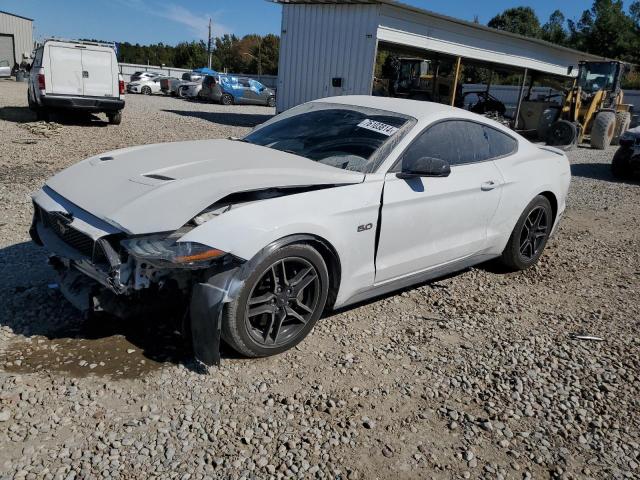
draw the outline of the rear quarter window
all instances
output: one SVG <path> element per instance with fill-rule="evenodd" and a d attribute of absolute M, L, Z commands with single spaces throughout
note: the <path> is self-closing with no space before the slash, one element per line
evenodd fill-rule
<path fill-rule="evenodd" d="M 509 135 L 491 127 L 484 126 L 485 132 L 489 147 L 490 158 L 497 158 L 511 155 L 517 151 L 518 143 L 514 138 Z"/>

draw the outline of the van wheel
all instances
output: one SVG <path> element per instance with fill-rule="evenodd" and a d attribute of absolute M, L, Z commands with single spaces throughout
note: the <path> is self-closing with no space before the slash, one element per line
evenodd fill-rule
<path fill-rule="evenodd" d="M 36 109 L 36 117 L 38 121 L 50 122 L 50 116 L 49 111 L 42 107 L 40 107 Z"/>
<path fill-rule="evenodd" d="M 119 111 L 107 114 L 107 115 L 109 123 L 113 125 L 119 125 L 121 124 L 122 116 L 122 112 L 121 110 Z"/>
<path fill-rule="evenodd" d="M 233 102 L 233 98 L 231 95 L 227 94 L 223 94 L 221 98 L 221 104 L 224 105 L 231 105 L 235 102 Z"/>

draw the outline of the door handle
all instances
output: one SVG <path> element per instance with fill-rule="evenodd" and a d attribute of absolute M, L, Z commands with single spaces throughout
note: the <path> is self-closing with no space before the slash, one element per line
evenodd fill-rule
<path fill-rule="evenodd" d="M 488 181 L 481 184 L 481 190 L 484 191 L 489 191 L 494 189 L 498 186 L 495 182 L 491 180 L 492 181 Z"/>

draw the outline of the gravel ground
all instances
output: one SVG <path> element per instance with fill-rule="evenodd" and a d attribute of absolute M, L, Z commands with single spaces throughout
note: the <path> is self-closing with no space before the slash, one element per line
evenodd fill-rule
<path fill-rule="evenodd" d="M 505 274 L 488 265 L 346 310 L 321 320 L 309 338 L 289 353 L 254 361 L 226 354 L 222 366 L 206 375 L 195 372 L 187 349 L 172 330 L 147 317 L 133 323 L 83 321 L 50 284 L 54 281 L 41 250 L 29 242 L 30 195 L 50 175 L 92 154 L 135 144 L 239 135 L 270 116 L 273 110 L 260 107 L 225 107 L 160 97 L 128 96 L 122 126 L 107 126 L 100 120 L 53 118 L 61 124 L 40 125 L 26 108 L 26 85 L 0 80 L 0 402 L 0 479 L 151 478 L 638 478 L 640 458 L 640 336 L 638 332 L 640 313 L 640 185 L 612 181 L 608 166 L 614 150 L 600 152 L 581 147 L 570 154 L 574 176 L 566 217 L 537 267 L 521 273 Z M 578 331 L 604 338 L 601 342 L 570 339 Z"/>

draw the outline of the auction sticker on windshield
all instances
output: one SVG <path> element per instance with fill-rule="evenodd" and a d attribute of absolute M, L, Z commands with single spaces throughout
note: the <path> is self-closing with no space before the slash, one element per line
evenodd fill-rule
<path fill-rule="evenodd" d="M 380 133 L 387 136 L 390 136 L 394 134 L 398 131 L 398 128 L 381 122 L 369 119 L 365 119 L 356 126 L 363 128 Z"/>

